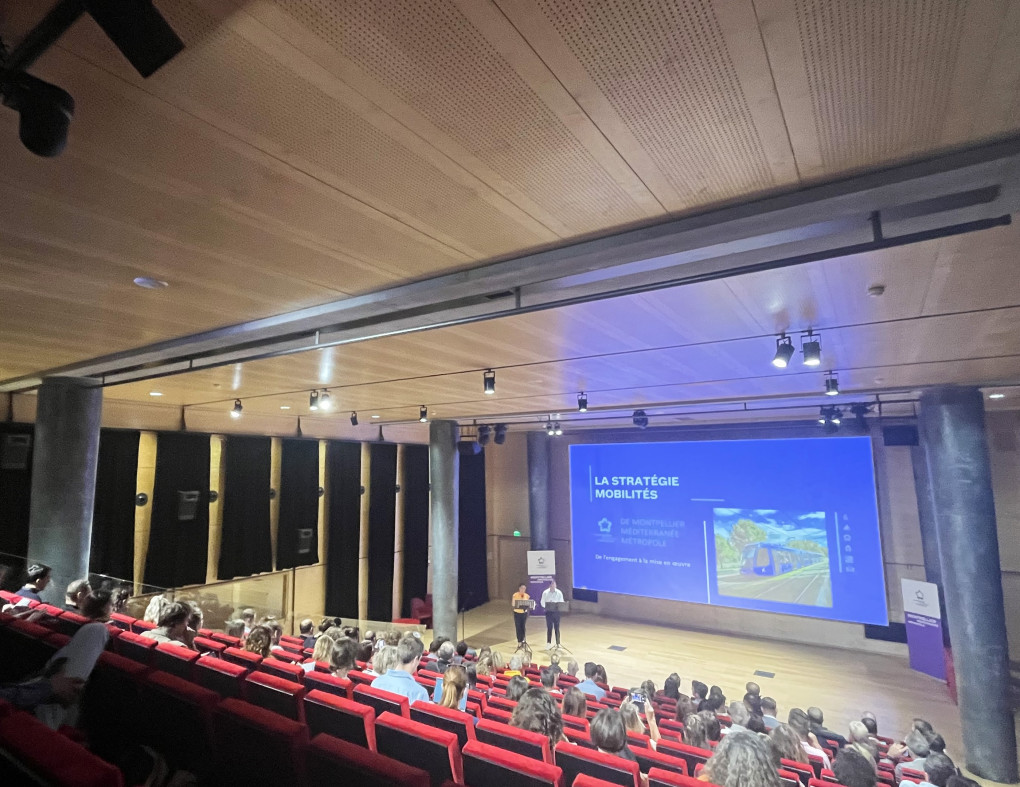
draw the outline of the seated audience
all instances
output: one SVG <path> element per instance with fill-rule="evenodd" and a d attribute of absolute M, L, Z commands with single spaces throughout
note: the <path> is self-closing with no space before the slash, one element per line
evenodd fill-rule
<path fill-rule="evenodd" d="M 687 716 L 683 719 L 684 727 L 682 734 L 683 741 L 686 745 L 703 750 L 710 750 L 710 746 L 707 734 L 707 729 L 705 720 L 698 712 Z"/>
<path fill-rule="evenodd" d="M 242 639 L 246 639 L 249 635 L 251 631 L 255 626 L 255 620 L 256 614 L 254 609 L 250 608 L 245 608 L 241 614 L 241 618 L 244 624 L 244 630 Z"/>
<path fill-rule="evenodd" d="M 357 657 L 357 661 L 367 664 L 372 660 L 374 649 L 374 642 L 370 640 L 365 640 L 358 644 Z"/>
<path fill-rule="evenodd" d="M 189 621 L 194 613 L 191 605 L 184 602 L 172 602 L 164 608 L 155 628 L 144 632 L 140 636 L 153 639 L 159 642 L 165 642 L 190 647 L 187 635 Z"/>
<path fill-rule="evenodd" d="M 596 684 L 596 680 L 598 672 L 597 665 L 593 662 L 585 662 L 584 669 L 585 679 L 576 685 L 579 690 L 586 694 L 593 696 L 600 702 L 605 696 L 606 692 Z"/>
<path fill-rule="evenodd" d="M 832 770 L 839 784 L 845 787 L 877 787 L 877 775 L 874 761 L 867 758 L 862 753 L 852 746 L 848 746 L 838 753 L 834 762 Z"/>
<path fill-rule="evenodd" d="M 767 735 L 768 731 L 761 715 L 752 714 L 749 719 L 746 725 L 747 729 L 753 732 Z"/>
<path fill-rule="evenodd" d="M 450 665 L 445 671 L 443 677 L 437 680 L 434 696 L 434 700 L 440 705 L 447 708 L 466 711 L 467 693 L 467 670 L 461 665 Z"/>
<path fill-rule="evenodd" d="M 20 598 L 41 602 L 42 600 L 40 595 L 50 583 L 51 577 L 51 570 L 49 566 L 37 563 L 32 565 L 28 568 L 26 582 L 16 593 Z"/>
<path fill-rule="evenodd" d="M 299 627 L 300 634 L 303 642 L 303 648 L 314 648 L 316 640 L 314 633 L 314 620 L 307 618 L 300 622 Z"/>
<path fill-rule="evenodd" d="M 345 637 L 341 637 L 335 644 L 329 659 L 331 673 L 337 677 L 346 678 L 349 671 L 355 668 L 358 643 L 353 639 Z"/>
<path fill-rule="evenodd" d="M 507 662 L 502 653 L 494 649 L 490 651 L 490 674 L 494 675 L 498 675 L 504 671 L 507 666 Z"/>
<path fill-rule="evenodd" d="M 751 715 L 763 716 L 762 704 L 762 700 L 759 695 L 748 692 L 743 696 L 743 703 L 745 707 Z"/>
<path fill-rule="evenodd" d="M 562 715 L 582 719 L 586 719 L 587 715 L 587 701 L 584 693 L 575 686 L 570 686 L 563 692 L 562 707 Z"/>
<path fill-rule="evenodd" d="M 529 688 L 529 681 L 521 675 L 517 674 L 510 678 L 506 691 L 506 698 L 512 701 L 518 701 Z"/>
<path fill-rule="evenodd" d="M 706 699 L 708 695 L 708 686 L 702 682 L 698 681 L 692 681 L 692 698 L 696 704 Z"/>
<path fill-rule="evenodd" d="M 876 739 L 872 738 L 865 725 L 859 721 L 852 721 L 849 726 L 849 736 L 847 746 L 856 749 L 861 754 L 868 757 L 873 764 L 878 762 L 879 758 L 879 750 Z"/>
<path fill-rule="evenodd" d="M 387 630 L 382 637 L 384 646 L 390 646 L 395 647 L 399 644 L 401 637 L 400 632 L 396 630 Z"/>
<path fill-rule="evenodd" d="M 862 714 L 861 721 L 865 726 L 873 737 L 878 734 L 877 720 L 875 716 L 872 712 L 867 711 Z"/>
<path fill-rule="evenodd" d="M 522 675 L 523 667 L 523 660 L 521 656 L 516 654 L 510 658 L 509 667 L 504 673 L 504 677 L 510 678 Z"/>
<path fill-rule="evenodd" d="M 91 586 L 87 578 L 83 578 L 74 580 L 67 586 L 63 608 L 66 610 L 80 613 L 81 605 L 85 598 L 92 590 Z"/>
<path fill-rule="evenodd" d="M 745 694 L 760 698 L 760 687 L 757 683 L 753 682 L 747 682 L 745 685 Z"/>
<path fill-rule="evenodd" d="M 808 755 L 813 755 L 821 758 L 824 769 L 830 769 L 831 765 L 828 756 L 818 745 L 818 741 L 810 730 L 810 721 L 808 715 L 801 709 L 795 708 L 790 711 L 788 719 L 788 724 L 800 738 L 801 746 Z"/>
<path fill-rule="evenodd" d="M 923 769 L 926 775 L 926 780 L 919 783 L 918 787 L 946 787 L 950 778 L 956 776 L 958 772 L 952 760 L 943 753 L 931 751 L 924 760 Z M 899 787 L 914 787 L 914 783 L 908 780 L 902 780 Z M 912 762 L 909 767 L 915 767 Z"/>
<path fill-rule="evenodd" d="M 718 742 L 721 738 L 721 724 L 716 713 L 710 710 L 698 712 L 698 714 L 703 720 L 705 725 L 706 735 L 709 742 Z"/>
<path fill-rule="evenodd" d="M 648 704 L 642 706 L 627 698 L 620 704 L 619 711 L 624 724 L 628 731 L 643 735 L 647 735 L 650 739 L 650 744 L 653 749 L 657 747 L 657 743 L 660 738 L 660 734 L 654 712 L 650 709 L 645 715 L 647 726 L 643 720 L 641 714 L 645 707 L 650 708 Z"/>
<path fill-rule="evenodd" d="M 760 703 L 763 721 L 768 731 L 770 731 L 776 728 L 780 723 L 777 717 L 777 703 L 772 697 L 762 697 Z"/>
<path fill-rule="evenodd" d="M 86 682 L 83 679 L 66 677 L 62 672 L 58 672 L 47 678 L 39 678 L 21 683 L 0 685 L 0 700 L 7 702 L 19 709 L 30 711 L 43 704 L 55 704 L 66 708 L 78 700 Z"/>
<path fill-rule="evenodd" d="M 766 743 L 761 736 L 746 730 L 740 730 L 727 735 L 707 762 L 701 776 L 705 780 L 721 787 L 780 787 L 781 782 L 773 763 Z"/>
<path fill-rule="evenodd" d="M 820 708 L 812 706 L 808 708 L 807 713 L 809 720 L 810 729 L 814 733 L 817 740 L 823 745 L 835 751 L 847 745 L 847 740 L 841 735 L 824 727 L 823 713 Z"/>
<path fill-rule="evenodd" d="M 540 678 L 543 688 L 556 698 L 563 695 L 557 688 L 557 680 L 558 674 L 550 668 L 541 669 L 540 674 Z"/>
<path fill-rule="evenodd" d="M 610 708 L 599 710 L 590 723 L 590 735 L 592 743 L 602 752 L 618 756 L 624 759 L 636 762 L 636 758 L 628 745 L 627 730 L 620 711 Z"/>
<path fill-rule="evenodd" d="M 734 701 L 729 704 L 728 709 L 728 714 L 731 720 L 731 726 L 727 728 L 723 728 L 720 732 L 724 735 L 747 729 L 747 724 L 750 718 L 750 714 L 743 702 L 738 702 Z"/>
<path fill-rule="evenodd" d="M 114 609 L 114 600 L 110 591 L 101 590 L 97 591 L 91 591 L 81 600 L 79 613 L 90 620 L 104 623 L 109 621 Z"/>
<path fill-rule="evenodd" d="M 898 762 L 895 769 L 895 776 L 897 780 L 903 781 L 902 768 L 907 767 L 922 771 L 925 760 L 931 751 L 928 740 L 922 732 L 915 727 L 907 734 L 902 744 L 897 743 L 890 746 L 887 753 L 887 757 L 894 762 Z M 907 762 L 900 761 L 906 754 L 910 754 L 911 760 Z"/>
<path fill-rule="evenodd" d="M 466 660 L 467 654 L 468 656 L 469 647 L 466 641 L 462 640 L 455 645 L 455 654 L 453 662 L 455 664 L 463 664 Z"/>
<path fill-rule="evenodd" d="M 573 659 L 569 659 L 567 663 L 566 671 L 568 675 L 572 677 L 576 677 L 579 670 L 579 665 L 577 661 Z"/>
<path fill-rule="evenodd" d="M 541 688 L 529 688 L 520 699 L 511 716 L 510 726 L 542 734 L 548 738 L 551 751 L 559 742 L 564 741 L 562 719 L 561 713 L 554 699 Z M 566 704 L 566 694 L 563 700 Z"/>
<path fill-rule="evenodd" d="M 688 717 L 697 713 L 697 707 L 690 697 L 683 694 L 677 704 L 675 716 L 675 720 L 682 722 Z"/>
<path fill-rule="evenodd" d="M 58 673 L 69 680 L 87 682 L 96 663 L 109 642 L 109 632 L 105 623 L 96 621 L 81 626 L 66 645 L 53 655 L 43 669 L 43 675 L 51 678 Z M 72 702 L 67 702 L 68 697 L 54 694 L 55 702 L 43 702 L 35 707 L 35 716 L 52 729 L 57 730 L 64 726 L 77 726 L 79 707 L 76 697 Z"/>
<path fill-rule="evenodd" d="M 266 659 L 270 656 L 272 645 L 272 635 L 268 627 L 261 625 L 256 625 L 248 631 L 247 638 L 244 645 L 244 650 L 255 653 Z"/>
<path fill-rule="evenodd" d="M 371 686 L 408 697 L 410 703 L 420 700 L 428 701 L 429 697 L 426 689 L 414 681 L 414 677 L 423 654 L 423 646 L 420 640 L 407 634 L 400 640 L 396 649 L 397 662 L 393 668 L 388 668 L 386 672 L 373 680 Z"/>
<path fill-rule="evenodd" d="M 491 655 L 484 655 L 479 657 L 475 663 L 476 669 L 476 675 L 487 676 L 491 674 Z"/>
<path fill-rule="evenodd" d="M 563 670 L 560 666 L 560 656 L 556 653 L 552 653 L 549 657 L 550 662 L 549 669 L 554 672 L 558 679 L 559 675 L 563 673 Z"/>
<path fill-rule="evenodd" d="M 801 744 L 801 739 L 797 732 L 790 725 L 780 723 L 769 734 L 770 746 L 777 768 L 781 758 L 809 765 L 809 760 L 806 752 Z"/>
<path fill-rule="evenodd" d="M 329 663 L 332 657 L 335 644 L 341 637 L 340 630 L 335 627 L 331 627 L 323 635 L 316 639 L 311 658 L 302 664 L 302 668 L 306 673 L 314 671 L 316 662 L 324 662 Z"/>
<path fill-rule="evenodd" d="M 239 619 L 232 620 L 227 620 L 225 627 L 225 633 L 230 636 L 243 640 L 245 635 L 245 624 L 243 620 Z"/>
<path fill-rule="evenodd" d="M 464 666 L 467 674 L 467 691 L 476 690 L 477 686 L 477 671 L 475 663 L 471 662 L 466 662 Z"/>
<path fill-rule="evenodd" d="M 387 645 L 382 648 L 373 656 L 370 669 L 366 670 L 369 674 L 373 674 L 377 676 L 385 675 L 388 671 L 396 667 L 398 663 L 398 658 L 397 647 Z"/>
<path fill-rule="evenodd" d="M 663 691 L 663 695 L 667 698 L 679 701 L 680 697 L 680 692 L 679 690 L 681 681 L 679 675 L 674 672 L 669 675 L 664 682 Z"/>
<path fill-rule="evenodd" d="M 609 683 L 605 668 L 602 664 L 596 664 L 596 674 L 595 678 L 596 682 L 608 686 Z"/>
<path fill-rule="evenodd" d="M 269 630 L 271 642 L 270 647 L 271 650 L 284 650 L 280 644 L 283 633 L 283 627 L 275 617 L 268 616 L 262 620 L 260 624 Z"/>

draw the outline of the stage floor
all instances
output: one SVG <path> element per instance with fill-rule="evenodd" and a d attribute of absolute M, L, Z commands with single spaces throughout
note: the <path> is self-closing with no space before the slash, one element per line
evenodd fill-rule
<path fill-rule="evenodd" d="M 906 657 L 880 655 L 770 640 L 723 635 L 619 620 L 595 615 L 572 613 L 561 618 L 562 643 L 582 667 L 586 660 L 604 664 L 611 685 L 633 687 L 650 678 L 660 689 L 666 676 L 675 670 L 682 678 L 681 691 L 689 694 L 692 679 L 719 685 L 729 701 L 743 698 L 745 682 L 756 681 L 765 695 L 777 699 L 779 719 L 785 720 L 790 708 L 816 705 L 824 711 L 826 727 L 845 734 L 849 723 L 868 709 L 877 715 L 880 734 L 901 739 L 916 716 L 928 719 L 947 741 L 947 752 L 962 769 L 964 762 L 959 714 L 943 683 L 910 670 Z M 463 615 L 457 630 L 474 647 L 489 645 L 510 658 L 517 646 L 509 602 L 493 601 Z M 531 618 L 528 627 L 528 640 L 538 664 L 547 664 L 544 618 Z M 992 785 L 997 783 L 979 779 L 982 784 Z M 1020 725 L 1018 721 L 1018 750 L 1020 746 Z"/>

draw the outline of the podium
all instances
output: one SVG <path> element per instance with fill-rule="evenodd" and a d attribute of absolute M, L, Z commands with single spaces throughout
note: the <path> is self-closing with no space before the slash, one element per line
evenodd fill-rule
<path fill-rule="evenodd" d="M 564 601 L 562 602 L 547 602 L 545 606 L 545 611 L 560 614 L 569 612 L 569 601 Z"/>
<path fill-rule="evenodd" d="M 522 599 L 520 600 L 515 600 L 513 603 L 513 609 L 521 609 L 529 611 L 534 610 L 536 603 L 533 599 Z"/>

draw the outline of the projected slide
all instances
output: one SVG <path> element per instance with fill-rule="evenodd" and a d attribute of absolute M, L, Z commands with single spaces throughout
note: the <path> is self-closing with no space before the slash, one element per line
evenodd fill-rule
<path fill-rule="evenodd" d="M 888 623 L 870 437 L 585 445 L 570 446 L 571 509 L 574 586 L 595 590 L 882 625 Z"/>

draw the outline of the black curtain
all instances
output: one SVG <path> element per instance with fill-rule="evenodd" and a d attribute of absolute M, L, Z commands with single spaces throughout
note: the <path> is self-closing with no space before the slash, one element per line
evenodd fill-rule
<path fill-rule="evenodd" d="M 282 465 L 279 513 L 280 517 L 277 538 L 277 570 L 318 563 L 318 540 L 317 531 L 318 509 L 318 442 L 314 440 L 289 439 L 282 442 Z"/>
<path fill-rule="evenodd" d="M 271 439 L 267 437 L 247 437 L 229 436 L 224 443 L 224 488 L 219 491 L 223 507 L 222 540 L 217 576 L 222 580 L 272 571 L 272 548 L 270 518 L 271 460 Z"/>
<path fill-rule="evenodd" d="M 392 616 L 393 569 L 394 565 L 397 448 L 396 444 L 374 443 L 370 449 L 370 484 L 368 569 L 369 573 L 368 617 L 373 620 L 389 621 Z"/>
<path fill-rule="evenodd" d="M 485 467 L 485 456 L 483 452 L 475 455 L 461 455 L 459 479 L 459 553 L 458 568 L 459 586 L 458 590 L 459 610 L 471 609 L 488 601 L 487 574 Z"/>
<path fill-rule="evenodd" d="M 404 499 L 404 547 L 403 604 L 402 615 L 409 618 L 411 598 L 423 598 L 427 595 L 428 572 L 429 517 L 429 447 L 422 445 L 406 445 L 405 452 L 404 481 L 400 493 Z"/>
<path fill-rule="evenodd" d="M 144 582 L 161 587 L 178 587 L 183 585 L 204 583 L 206 579 L 209 517 L 208 499 L 210 467 L 210 436 L 176 433 L 159 433 L 157 440 L 157 452 L 150 535 L 146 563 Z"/>
<path fill-rule="evenodd" d="M 1 423 L 0 428 L 0 550 L 8 555 L 0 555 L 0 564 L 9 566 L 11 570 L 3 581 L 2 589 L 17 590 L 23 578 L 24 560 L 28 547 L 31 482 L 32 446 L 34 439 L 34 426 L 30 424 Z M 20 559 L 12 559 L 12 554 Z"/>
<path fill-rule="evenodd" d="M 325 610 L 327 614 L 350 618 L 358 618 L 361 478 L 361 444 L 356 442 L 330 441 L 327 448 L 327 470 L 329 481 L 327 568 Z"/>
<path fill-rule="evenodd" d="M 133 581 L 135 507 L 140 432 L 136 431 L 102 429 L 100 433 L 90 553 L 90 571 Z"/>

